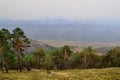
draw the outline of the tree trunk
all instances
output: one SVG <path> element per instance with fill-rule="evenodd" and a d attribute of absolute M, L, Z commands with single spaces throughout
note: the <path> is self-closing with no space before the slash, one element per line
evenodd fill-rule
<path fill-rule="evenodd" d="M 87 63 L 86 54 L 85 52 L 84 59 L 84 68 L 88 67 L 87 66 Z"/>
<path fill-rule="evenodd" d="M 68 59 L 67 58 L 67 51 L 65 49 L 64 53 L 63 57 L 64 55 L 64 60 Z"/>
<path fill-rule="evenodd" d="M 5 63 L 4 66 L 4 67 L 6 71 L 7 74 L 8 72 L 8 67 Z"/>
<path fill-rule="evenodd" d="M 39 61 L 38 66 L 38 68 L 39 70 L 41 66 L 40 65 L 41 55 L 39 53 L 38 58 L 38 63 Z"/>
<path fill-rule="evenodd" d="M 26 62 L 26 67 L 28 71 L 31 71 L 31 67 L 29 61 L 27 64 Z"/>
<path fill-rule="evenodd" d="M 3 73 L 5 68 L 4 67 L 4 62 L 2 54 L 0 54 L 1 60 L 2 66 L 1 64 L 2 71 Z"/>
<path fill-rule="evenodd" d="M 20 53 L 20 48 L 18 48 L 18 68 L 20 71 L 21 73 L 22 71 L 22 65 L 20 57 L 21 51 Z"/>
<path fill-rule="evenodd" d="M 67 68 L 67 63 L 66 65 L 67 57 L 67 50 L 65 49 L 63 53 L 63 57 L 62 68 L 65 69 Z"/>

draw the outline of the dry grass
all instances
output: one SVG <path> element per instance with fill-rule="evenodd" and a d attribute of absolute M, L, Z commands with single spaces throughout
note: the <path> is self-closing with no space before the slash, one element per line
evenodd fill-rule
<path fill-rule="evenodd" d="M 10 73 L 8 74 L 4 73 L 4 74 L 0 72 L 0 80 L 120 80 L 120 68 L 107 68 L 103 69 L 83 69 L 85 70 L 81 69 L 69 70 L 64 70 L 58 71 L 53 74 L 47 74 L 46 70 L 34 70 L 30 72 L 24 71 L 22 73 L 14 71 L 10 71 Z"/>

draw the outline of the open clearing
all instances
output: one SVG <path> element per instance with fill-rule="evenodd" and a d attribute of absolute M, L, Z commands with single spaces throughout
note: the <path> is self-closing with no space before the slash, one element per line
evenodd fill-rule
<path fill-rule="evenodd" d="M 120 80 L 120 68 L 105 68 L 103 69 L 82 69 L 66 70 L 60 70 L 56 71 L 52 74 L 47 74 L 46 70 L 32 70 L 31 72 L 25 71 L 21 72 L 23 73 L 15 71 L 10 71 L 10 73 L 6 74 L 8 73 L 4 73 L 0 72 L 0 80 Z"/>

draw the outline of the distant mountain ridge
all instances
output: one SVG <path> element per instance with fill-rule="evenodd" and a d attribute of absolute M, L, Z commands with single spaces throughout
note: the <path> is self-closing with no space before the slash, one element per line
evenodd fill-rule
<path fill-rule="evenodd" d="M 15 28 L 16 27 L 20 27 L 24 30 L 26 35 L 31 39 L 39 40 L 57 40 L 78 41 L 95 42 L 116 42 L 120 41 L 120 19 L 114 20 L 66 20 L 62 19 L 58 20 L 49 20 L 45 19 L 47 20 L 28 20 L 30 21 L 22 20 L 6 20 L 0 21 L 0 28 L 7 28 L 11 30 Z"/>
<path fill-rule="evenodd" d="M 32 20 L 18 20 L 4 19 L 0 19 L 0 25 L 2 23 L 6 23 L 4 24 L 9 23 L 15 23 L 13 24 L 17 23 L 21 24 L 25 23 L 23 24 L 27 23 L 31 24 L 29 23 L 33 24 L 38 23 L 38 24 L 42 23 L 46 24 L 51 23 L 53 24 L 58 23 L 59 24 L 60 23 L 64 23 L 65 24 L 69 23 L 76 24 L 74 23 L 83 24 L 99 24 L 112 25 L 116 25 L 114 24 L 120 25 L 120 19 L 90 19 L 86 20 L 88 19 L 84 20 L 78 20 L 64 19 L 46 19 Z"/>

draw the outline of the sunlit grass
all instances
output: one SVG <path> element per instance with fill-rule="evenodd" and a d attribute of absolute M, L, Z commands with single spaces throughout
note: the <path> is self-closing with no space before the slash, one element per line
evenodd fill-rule
<path fill-rule="evenodd" d="M 120 80 L 120 68 L 105 68 L 103 69 L 82 69 L 66 70 L 62 70 L 58 71 L 60 70 L 57 71 L 53 74 L 47 74 L 46 70 L 34 70 L 30 72 L 26 71 L 21 72 L 23 73 L 15 71 L 10 71 L 10 73 L 6 74 L 8 73 L 4 73 L 0 72 L 0 80 Z"/>

